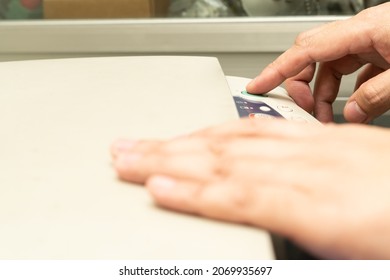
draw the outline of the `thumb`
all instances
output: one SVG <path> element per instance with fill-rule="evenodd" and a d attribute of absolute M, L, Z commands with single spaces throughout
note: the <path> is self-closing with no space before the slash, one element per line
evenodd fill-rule
<path fill-rule="evenodd" d="M 390 109 L 390 70 L 387 70 L 368 80 L 359 87 L 349 99 L 344 109 L 344 117 L 349 122 L 362 123 L 366 123 L 381 115 Z"/>

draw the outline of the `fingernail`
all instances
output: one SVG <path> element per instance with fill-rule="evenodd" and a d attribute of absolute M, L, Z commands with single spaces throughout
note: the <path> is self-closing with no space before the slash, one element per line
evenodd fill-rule
<path fill-rule="evenodd" d="M 154 176 L 149 179 L 147 183 L 147 187 L 156 195 L 160 196 L 164 195 L 168 192 L 169 192 L 174 188 L 176 184 L 175 180 L 169 177 L 165 176 Z"/>
<path fill-rule="evenodd" d="M 269 68 L 265 68 L 260 74 L 253 79 L 247 84 L 246 88 L 248 92 L 259 93 L 264 91 L 264 88 L 268 88 L 269 86 L 269 82 L 273 80 L 274 80 L 274 78 L 275 74 L 273 70 Z"/>
<path fill-rule="evenodd" d="M 252 79 L 246 86 L 246 88 L 250 93 L 251 90 L 255 85 L 256 78 Z"/>
<path fill-rule="evenodd" d="M 115 168 L 119 171 L 127 170 L 134 167 L 140 159 L 141 158 L 141 154 L 134 153 L 131 153 L 127 154 L 123 154 L 119 155 L 115 162 Z"/>
<path fill-rule="evenodd" d="M 119 139 L 114 142 L 111 147 L 111 153 L 113 156 L 117 156 L 121 153 L 130 151 L 133 148 L 137 141 L 121 139 Z"/>
<path fill-rule="evenodd" d="M 189 134 L 189 132 L 188 134 L 183 134 L 175 136 L 172 140 L 178 140 L 186 138 L 191 135 Z"/>
<path fill-rule="evenodd" d="M 346 119 L 351 122 L 359 123 L 363 123 L 367 120 L 368 116 L 367 115 L 361 108 L 356 101 L 352 101 L 346 105 L 345 110 Z"/>

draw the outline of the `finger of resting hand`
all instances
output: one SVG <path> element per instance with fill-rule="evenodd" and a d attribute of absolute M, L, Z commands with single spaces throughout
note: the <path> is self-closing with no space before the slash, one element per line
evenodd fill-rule
<path fill-rule="evenodd" d="M 253 225 L 259 227 L 287 236 L 295 236 L 304 225 L 302 223 L 307 221 L 306 217 L 310 211 L 305 211 L 306 200 L 305 196 L 290 189 L 286 188 L 275 188 L 271 186 L 263 186 L 257 185 L 245 186 L 241 183 L 226 179 L 206 183 L 192 180 L 183 180 L 176 178 L 157 175 L 152 177 L 145 184 L 158 205 L 174 210 L 226 221 Z"/>
<path fill-rule="evenodd" d="M 136 141 L 128 139 L 122 138 L 116 140 L 111 144 L 110 149 L 111 156 L 115 159 L 117 157 L 122 153 L 126 153 L 130 152 L 136 143 Z"/>
<path fill-rule="evenodd" d="M 268 160 L 288 160 L 300 157 L 302 153 L 306 148 L 305 141 L 264 138 L 250 137 L 199 137 L 194 136 L 166 142 L 144 141 L 140 144 L 135 144 L 134 148 L 130 151 L 119 154 L 114 160 L 114 165 L 120 178 L 125 180 L 139 183 L 143 183 L 148 177 L 154 174 L 174 174 L 177 176 L 187 178 L 196 178 L 200 180 L 207 180 L 211 178 L 222 176 L 228 176 L 232 173 L 236 173 L 228 167 L 233 166 L 235 162 L 245 162 L 245 159 L 249 158 L 264 162 Z M 259 168 L 258 164 L 251 168 Z"/>
<path fill-rule="evenodd" d="M 119 155 L 129 153 L 155 153 L 164 154 L 194 152 L 200 151 L 204 148 L 205 144 L 203 139 L 194 137 L 183 136 L 168 140 L 134 140 L 120 139 L 114 142 L 111 147 L 111 152 L 112 156 L 115 160 Z"/>
<path fill-rule="evenodd" d="M 214 158 L 208 153 L 196 154 L 198 153 L 174 153 L 168 156 L 164 156 L 163 154 L 147 153 L 143 154 L 139 153 L 128 153 L 124 154 L 121 154 L 113 163 L 119 177 L 123 180 L 138 183 L 144 183 L 149 176 L 156 174 L 174 175 L 181 178 L 185 178 L 196 179 L 201 181 L 210 179 L 213 173 Z"/>
<path fill-rule="evenodd" d="M 160 151 L 162 146 L 166 143 L 166 141 L 160 140 L 151 140 L 153 139 L 145 140 L 140 140 L 126 139 L 118 139 L 114 141 L 111 145 L 110 149 L 111 155 L 114 161 L 122 155 L 133 153 L 139 153 L 148 152 L 150 153 Z"/>
<path fill-rule="evenodd" d="M 302 138 L 310 135 L 314 135 L 318 133 L 318 129 L 308 124 L 288 122 L 282 119 L 272 120 L 253 119 L 245 118 L 193 132 L 192 134 L 166 141 L 154 140 L 132 140 L 120 139 L 114 142 L 111 147 L 111 152 L 114 162 L 121 154 L 138 153 L 157 153 L 161 154 L 182 153 L 192 153 L 201 152 L 209 146 L 208 141 L 208 137 L 240 137 L 244 136 L 251 137 L 288 138 Z"/>
<path fill-rule="evenodd" d="M 338 232 L 337 221 L 338 207 L 331 208 L 314 193 L 301 192 L 299 188 L 292 188 L 286 185 L 264 184 L 257 181 L 244 182 L 235 178 L 222 178 L 214 181 L 202 182 L 191 180 L 185 180 L 167 176 L 155 175 L 147 181 L 146 186 L 157 204 L 168 209 L 225 221 L 252 225 L 272 232 L 288 238 L 312 252 L 326 257 L 325 253 L 329 251 L 334 254 L 334 248 L 329 249 L 329 245 L 333 245 Z M 318 221 L 322 222 L 314 227 Z"/>

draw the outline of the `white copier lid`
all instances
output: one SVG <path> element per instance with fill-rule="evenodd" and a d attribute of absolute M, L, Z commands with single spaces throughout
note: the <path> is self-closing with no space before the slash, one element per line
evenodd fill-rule
<path fill-rule="evenodd" d="M 163 138 L 184 134 L 200 128 L 238 118 L 226 80 L 217 59 L 202 57 L 162 57 L 121 57 L 44 60 L 0 63 L 0 201 L 0 259 L 254 259 L 269 259 L 274 257 L 269 235 L 262 230 L 242 225 L 230 224 L 172 212 L 156 207 L 143 187 L 119 181 L 111 165 L 109 150 L 111 143 L 118 138 Z"/>

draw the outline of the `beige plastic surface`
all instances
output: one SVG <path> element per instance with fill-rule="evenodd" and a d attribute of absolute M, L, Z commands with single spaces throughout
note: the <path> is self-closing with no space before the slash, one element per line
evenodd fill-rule
<path fill-rule="evenodd" d="M 156 207 L 147 193 L 141 186 L 120 182 L 111 166 L 109 147 L 112 141 L 119 137 L 137 138 L 142 137 L 162 138 L 183 134 L 195 129 L 238 118 L 226 81 L 216 58 L 184 57 L 128 57 L 124 58 L 94 58 L 0 63 L 0 259 L 268 259 L 273 257 L 269 235 L 261 230 L 240 225 L 229 224 L 167 211 Z"/>

